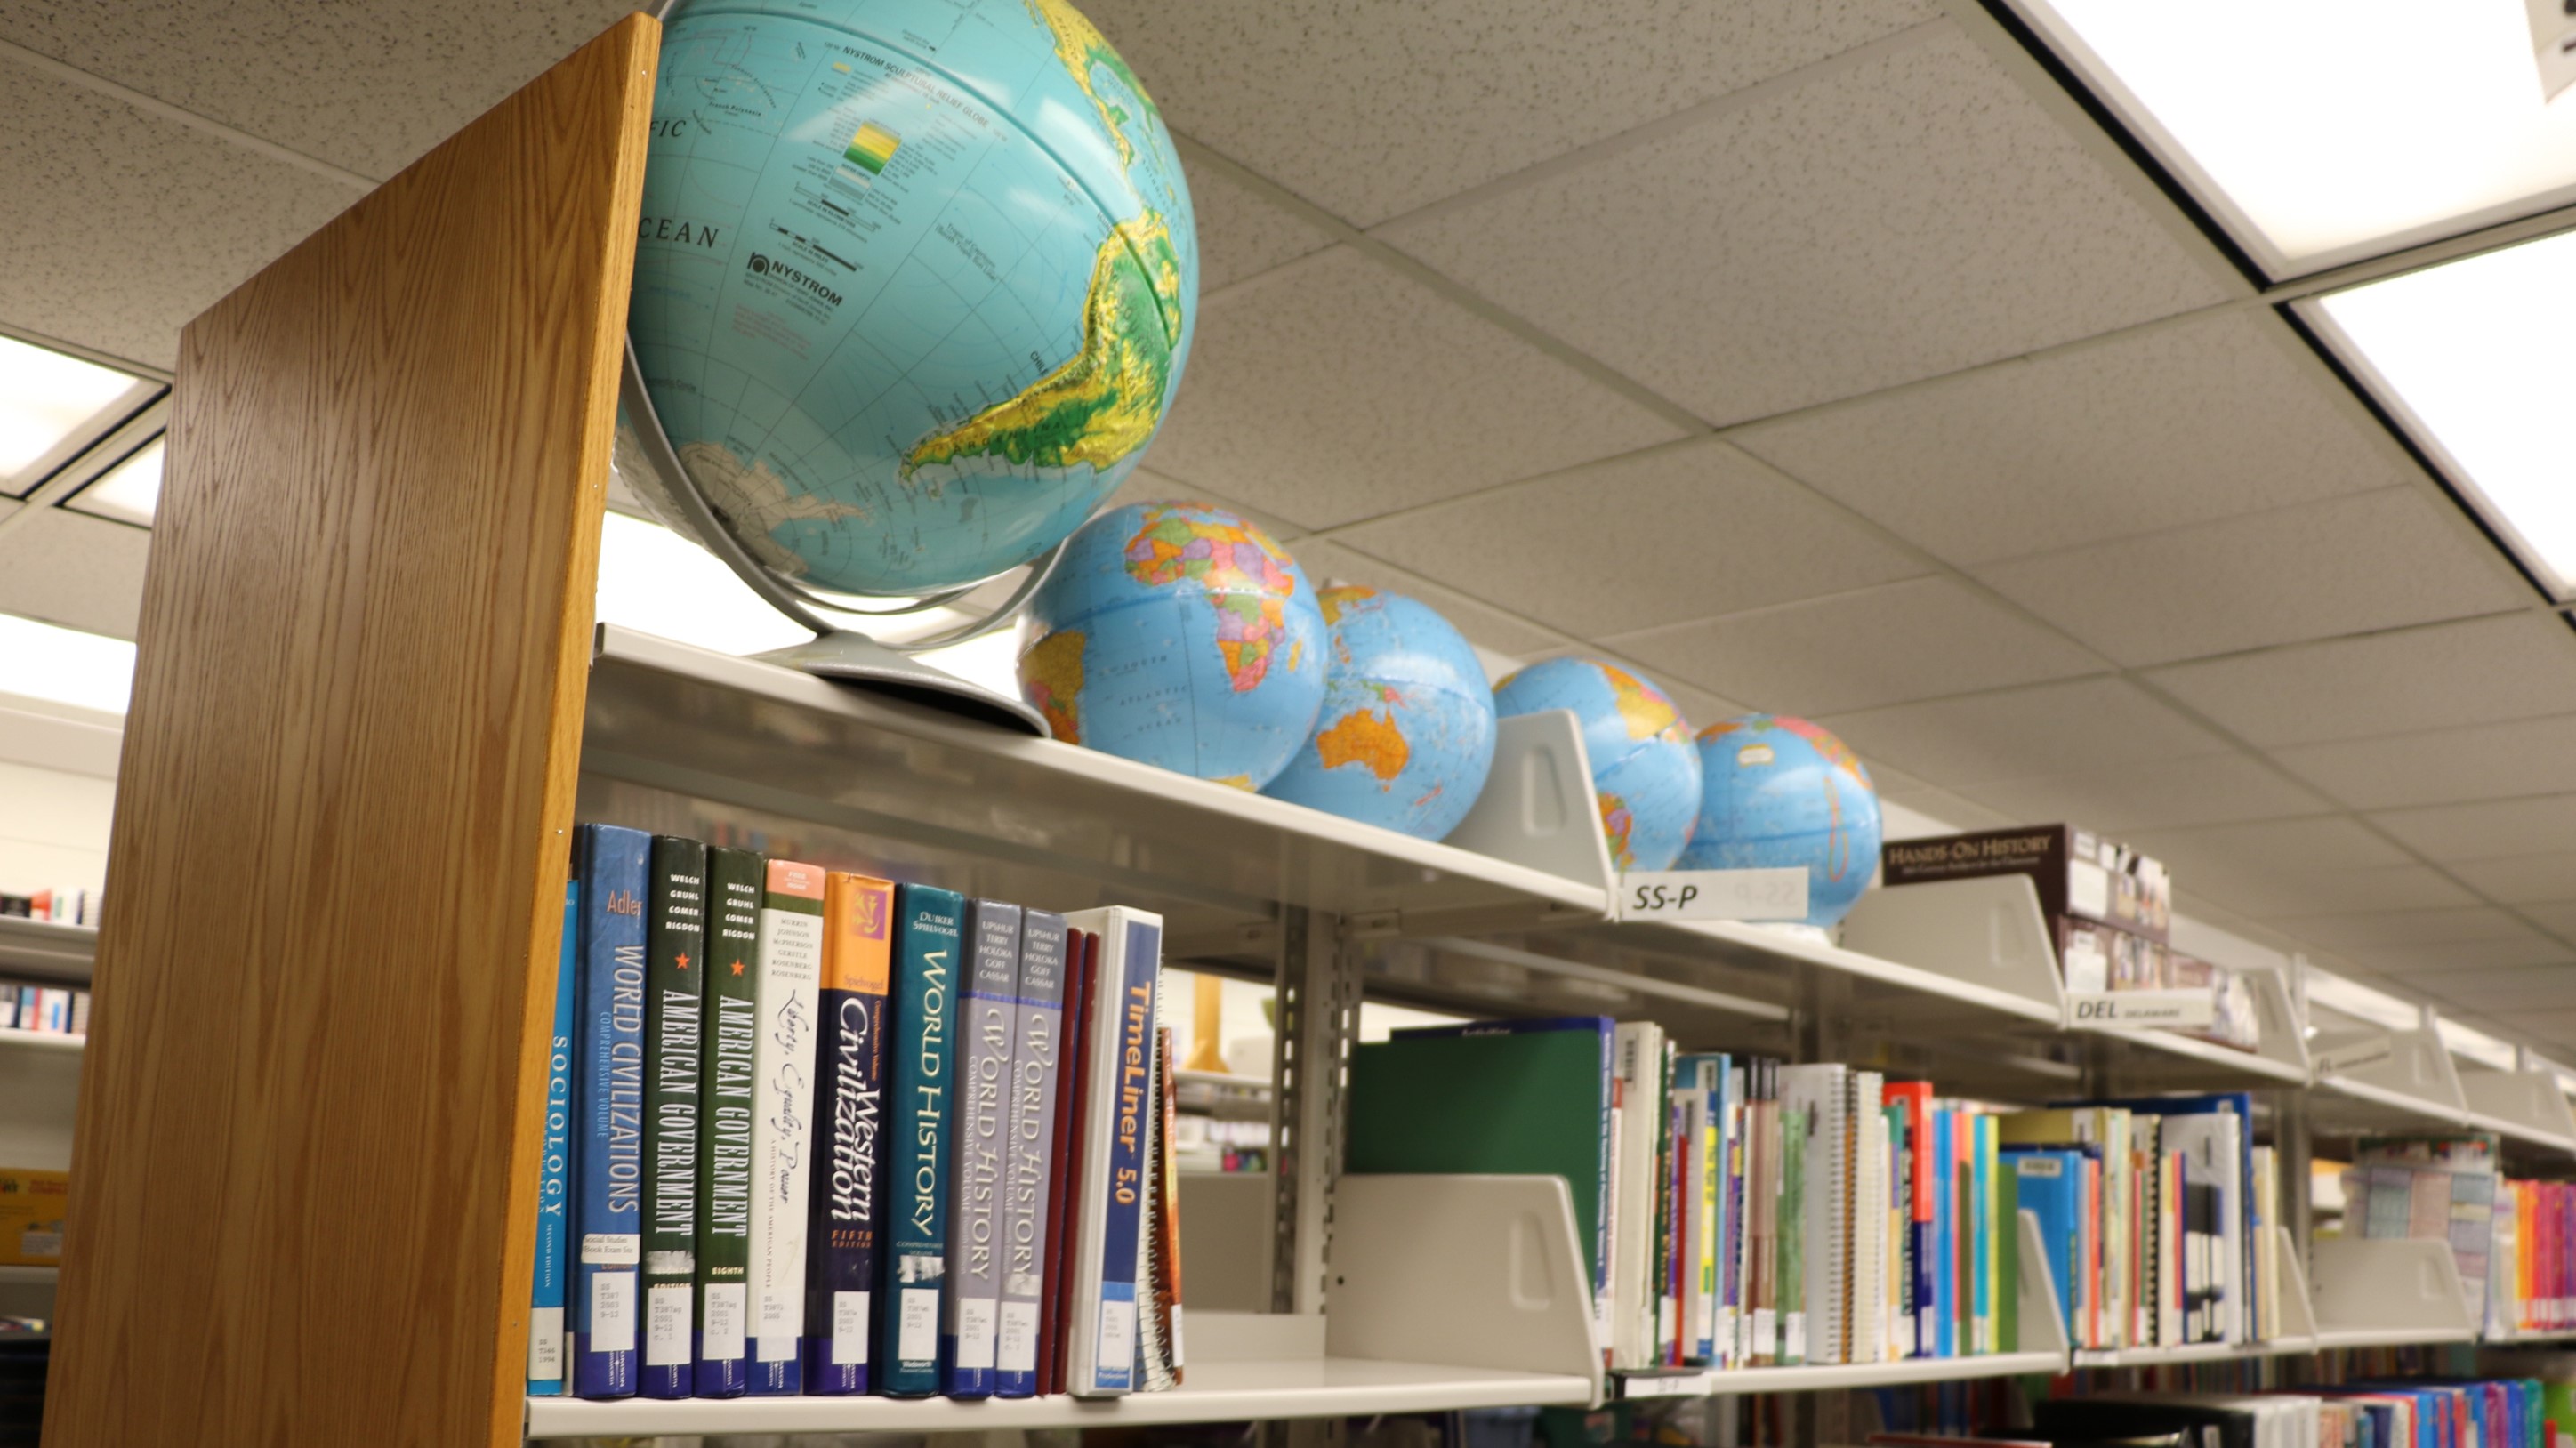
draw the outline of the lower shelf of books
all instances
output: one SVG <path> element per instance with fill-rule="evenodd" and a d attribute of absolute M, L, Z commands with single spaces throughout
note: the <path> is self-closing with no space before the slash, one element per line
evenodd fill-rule
<path fill-rule="evenodd" d="M 1620 1379 L 1619 1397 L 1633 1399 L 1856 1389 L 2038 1373 L 2054 1375 L 2066 1370 L 2065 1354 L 2055 1351 L 2028 1351 L 1967 1357 L 1914 1359 L 1876 1363 L 1718 1369 L 1683 1373 L 1626 1375 Z"/>

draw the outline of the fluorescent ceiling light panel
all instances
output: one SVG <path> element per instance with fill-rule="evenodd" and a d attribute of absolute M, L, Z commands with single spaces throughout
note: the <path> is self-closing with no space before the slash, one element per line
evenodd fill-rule
<path fill-rule="evenodd" d="M 2333 293 L 2301 306 L 2347 363 L 2405 425 L 2557 597 L 2567 598 L 2576 587 L 2576 442 L 2566 426 L 2576 401 L 2576 232 L 2489 252 Z"/>
<path fill-rule="evenodd" d="M 166 440 L 158 436 L 85 486 L 66 503 L 72 510 L 146 527 L 153 525 L 162 484 Z"/>
<path fill-rule="evenodd" d="M 618 513 L 608 513 L 605 518 L 596 600 L 596 619 L 721 652 L 745 656 L 810 641 L 814 635 L 761 599 L 714 555 L 658 525 Z"/>
<path fill-rule="evenodd" d="M 2275 279 L 2304 274 L 2576 201 L 2576 89 L 2546 98 L 2524 0 L 2009 0 Z"/>
<path fill-rule="evenodd" d="M 16 497 L 124 410 L 115 405 L 141 385 L 134 376 L 5 336 L 0 336 L 0 491 Z"/>
<path fill-rule="evenodd" d="M 33 698 L 116 714 L 127 712 L 137 650 L 131 642 L 57 626 L 14 615 L 0 614 L 0 693 Z"/>

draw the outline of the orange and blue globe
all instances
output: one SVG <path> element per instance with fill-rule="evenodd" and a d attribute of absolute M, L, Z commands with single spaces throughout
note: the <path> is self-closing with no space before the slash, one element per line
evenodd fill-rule
<path fill-rule="evenodd" d="M 1838 737 L 1810 721 L 1788 716 L 1749 714 L 1709 726 L 1696 737 L 1704 784 L 1697 825 L 1680 867 L 1698 869 L 1804 868 L 1809 873 L 1807 924 L 1823 928 L 1838 924 L 1866 890 L 1879 862 L 1882 828 L 1880 804 L 1864 764 Z"/>
<path fill-rule="evenodd" d="M 1562 657 L 1537 663 L 1510 675 L 1494 688 L 1497 711 L 1506 717 L 1555 709 L 1572 710 L 1581 728 L 1603 827 L 1615 867 L 1621 871 L 1669 869 L 1689 842 L 1699 812 L 1702 788 L 1700 755 L 1691 742 L 1689 726 L 1671 698 L 1649 680 L 1603 661 Z"/>
<path fill-rule="evenodd" d="M 1494 698 L 1474 649 L 1451 623 L 1419 600 L 1362 587 L 1335 587 L 1318 596 L 1329 631 L 1325 697 L 1314 733 L 1264 792 L 1338 815 L 1427 839 L 1442 839 L 1464 818 L 1482 790 L 1492 765 L 1498 728 Z"/>
<path fill-rule="evenodd" d="M 1185 367 L 1197 311 L 1198 259 L 1191 198 L 1157 106 L 1102 35 L 1065 0 L 688 0 L 665 26 L 628 325 L 649 394 L 684 466 L 744 547 L 775 571 L 826 590 L 911 595 L 985 578 L 1036 557 L 1064 539 L 1133 470 L 1165 418 Z"/>
<path fill-rule="evenodd" d="M 1277 776 L 1312 733 L 1325 696 L 1327 626 L 1314 590 L 1297 564 L 1264 530 L 1231 512 L 1193 504 L 1151 503 L 1115 509 L 1083 526 L 1031 603 L 1018 672 L 1023 697 L 1044 715 L 1055 738 L 1202 778 L 1257 791 Z"/>

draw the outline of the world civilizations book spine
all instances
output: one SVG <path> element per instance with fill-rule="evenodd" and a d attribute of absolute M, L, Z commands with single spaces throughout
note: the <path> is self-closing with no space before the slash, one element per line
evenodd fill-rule
<path fill-rule="evenodd" d="M 645 1199 L 642 1280 L 645 1339 L 641 1392 L 645 1397 L 684 1399 L 693 1393 L 696 1206 L 706 907 L 706 848 L 700 841 L 657 835 L 652 841 L 648 933 L 645 1135 Z"/>
<path fill-rule="evenodd" d="M 695 1395 L 732 1398 L 745 1392 L 749 1378 L 747 1285 L 756 1055 L 759 904 L 767 868 L 763 857 L 752 851 L 719 847 L 708 852 L 710 923 L 701 1076 L 698 1225 L 695 1253 L 697 1288 Z"/>
<path fill-rule="evenodd" d="M 1006 1142 L 1002 1191 L 1002 1292 L 997 1333 L 995 1395 L 1007 1398 L 1029 1397 L 1037 1392 L 1040 1321 L 1044 1303 L 1050 1191 L 1054 1160 L 1056 1106 L 1067 973 L 1067 926 L 1063 917 L 1031 909 L 1024 917 L 1015 1004 L 1014 1040 L 1005 1117 Z"/>
<path fill-rule="evenodd" d="M 967 903 L 963 944 L 968 962 L 957 1039 L 957 1073 L 951 1099 L 952 1181 L 941 1344 L 944 1393 L 953 1398 L 988 1398 L 994 1389 L 996 1329 L 1000 1294 L 1001 1204 L 1008 1075 L 1011 1067 L 1022 909 L 1017 906 L 978 898 Z"/>
<path fill-rule="evenodd" d="M 940 1390 L 939 1325 L 946 1242 L 949 1153 L 949 1096 L 955 1061 L 954 1014 L 960 980 L 960 940 L 963 899 L 957 892 L 907 884 L 898 889 L 896 967 L 889 999 L 890 1123 L 892 1130 L 886 1156 L 891 1194 L 885 1254 L 889 1278 L 879 1306 L 879 1391 L 896 1396 L 929 1396 Z"/>
<path fill-rule="evenodd" d="M 637 1285 L 642 1207 L 643 1042 L 646 1012 L 646 923 L 649 835 L 622 827 L 594 824 L 581 827 L 582 1022 L 576 1238 L 579 1262 L 574 1301 L 574 1387 L 581 1398 L 623 1398 L 637 1391 Z"/>
<path fill-rule="evenodd" d="M 813 1131 L 813 1076 L 823 941 L 824 871 L 812 865 L 773 859 L 768 865 L 760 915 L 760 966 L 756 997 L 759 1019 L 754 1072 L 753 1167 L 749 1253 L 753 1349 L 748 1392 L 755 1395 L 793 1395 L 802 1392 L 801 1365 Z"/>
<path fill-rule="evenodd" d="M 807 1393 L 825 1395 L 861 1394 L 870 1391 L 871 1295 L 875 1288 L 886 1197 L 883 1164 L 885 1033 L 895 887 L 887 881 L 835 871 L 827 877 L 824 972 L 820 993 L 821 1036 L 817 1065 L 817 1145 L 809 1252 L 804 1374 Z"/>
<path fill-rule="evenodd" d="M 576 873 L 566 886 L 552 1028 L 548 1048 L 548 1075 L 532 1287 L 528 1374 L 530 1395 L 560 1395 L 566 1391 L 566 1290 L 570 1265 L 570 1208 L 575 1042 L 579 993 L 579 881 Z"/>

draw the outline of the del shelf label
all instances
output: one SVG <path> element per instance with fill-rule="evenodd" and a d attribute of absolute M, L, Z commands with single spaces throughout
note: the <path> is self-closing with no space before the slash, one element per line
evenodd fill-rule
<path fill-rule="evenodd" d="M 2070 992 L 2067 997 L 2071 1019 L 2077 1025 L 2204 1027 L 2215 1023 L 2215 999 L 2208 991 L 2148 991 Z"/>
<path fill-rule="evenodd" d="M 1802 867 L 1761 869 L 1631 872 L 1621 876 L 1618 911 L 1620 920 L 1684 921 L 1707 920 L 1756 921 L 1803 921 L 1808 913 L 1808 870 Z"/>

